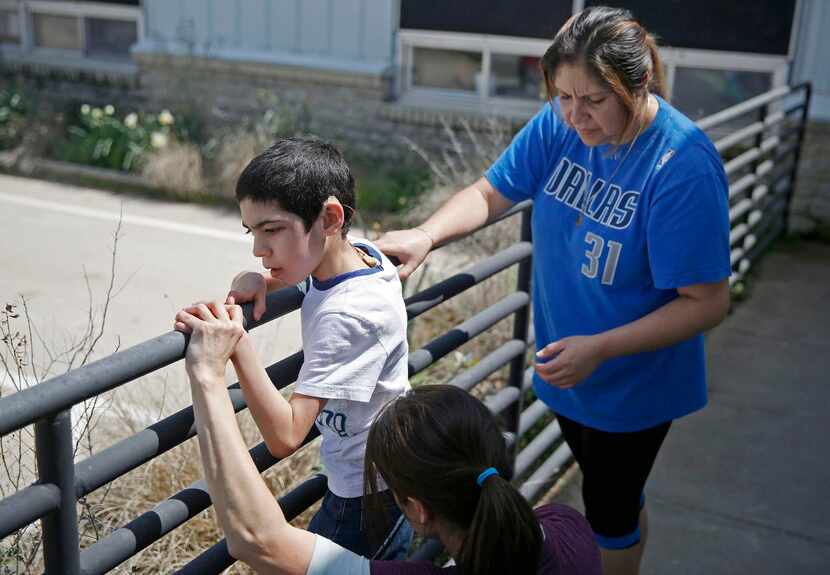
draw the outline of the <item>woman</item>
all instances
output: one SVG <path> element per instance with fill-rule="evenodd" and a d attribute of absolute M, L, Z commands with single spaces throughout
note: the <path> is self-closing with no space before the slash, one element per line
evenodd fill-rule
<path fill-rule="evenodd" d="M 205 479 L 231 554 L 252 566 L 257 572 L 305 575 L 376 575 L 451 572 L 481 575 L 517 573 L 600 575 L 599 553 L 586 520 L 577 511 L 561 505 L 546 505 L 534 511 L 509 482 L 510 462 L 503 437 L 490 411 L 464 391 L 450 386 L 425 386 L 390 403 L 373 424 L 367 442 L 366 461 L 367 495 L 377 494 L 377 474 L 389 485 L 401 509 L 419 536 L 437 537 L 457 562 L 457 568 L 441 569 L 424 562 L 370 561 L 318 535 L 290 526 L 252 462 L 238 427 L 224 381 L 225 368 L 243 332 L 241 307 L 213 302 L 180 311 L 175 318 L 192 330 L 186 358 Z"/>
<path fill-rule="evenodd" d="M 702 131 L 662 99 L 662 66 L 653 37 L 625 10 L 597 7 L 577 13 L 561 28 L 541 61 L 549 101 L 519 133 L 483 178 L 454 195 L 420 227 L 389 233 L 376 243 L 386 253 L 402 260 L 401 275 L 405 278 L 420 264 L 434 245 L 472 231 L 521 200 L 532 199 L 534 244 L 533 309 L 538 351 L 534 379 L 535 393 L 557 414 L 564 436 L 582 469 L 585 511 L 602 551 L 604 573 L 637 574 L 648 527 L 643 487 L 672 420 L 702 408 L 707 400 L 702 332 L 718 324 L 728 311 L 730 266 L 727 182 L 718 153 Z"/>

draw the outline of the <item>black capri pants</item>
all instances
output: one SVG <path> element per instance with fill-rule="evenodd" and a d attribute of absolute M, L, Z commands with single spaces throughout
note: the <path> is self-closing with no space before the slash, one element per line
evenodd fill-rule
<path fill-rule="evenodd" d="M 580 466 L 583 476 L 582 492 L 586 515 L 600 547 L 608 549 L 624 549 L 635 545 L 640 541 L 639 514 L 645 502 L 644 487 L 658 452 L 671 426 L 671 421 L 643 430 L 632 432 L 608 432 L 589 427 L 557 414 L 557 418 L 564 438 Z"/>

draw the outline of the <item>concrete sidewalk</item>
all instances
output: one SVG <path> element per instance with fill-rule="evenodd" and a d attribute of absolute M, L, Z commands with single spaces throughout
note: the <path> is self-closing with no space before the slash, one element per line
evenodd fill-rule
<path fill-rule="evenodd" d="M 657 461 L 646 489 L 650 515 L 650 532 L 642 574 L 830 574 L 830 245 L 803 241 L 784 240 L 765 255 L 751 279 L 749 299 L 735 305 L 730 316 L 707 337 L 710 404 L 700 412 L 676 422 Z M 558 499 L 582 510 L 578 480 L 569 485 Z"/>

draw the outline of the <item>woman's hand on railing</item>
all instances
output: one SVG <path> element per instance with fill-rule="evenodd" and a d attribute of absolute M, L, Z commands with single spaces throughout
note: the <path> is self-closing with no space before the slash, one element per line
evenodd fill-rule
<path fill-rule="evenodd" d="M 400 278 L 405 279 L 414 272 L 427 256 L 433 246 L 433 240 L 429 233 L 421 228 L 413 228 L 403 230 L 387 232 L 375 242 L 378 248 L 389 257 L 396 257 L 401 263 L 398 269 Z"/>
<path fill-rule="evenodd" d="M 224 374 L 227 363 L 235 349 L 237 343 L 244 333 L 242 308 L 236 305 L 228 305 L 217 301 L 208 303 L 199 303 L 178 312 L 176 316 L 176 327 L 182 326 L 192 334 L 186 351 L 185 364 L 192 383 L 208 385 L 216 381 L 224 383 Z"/>

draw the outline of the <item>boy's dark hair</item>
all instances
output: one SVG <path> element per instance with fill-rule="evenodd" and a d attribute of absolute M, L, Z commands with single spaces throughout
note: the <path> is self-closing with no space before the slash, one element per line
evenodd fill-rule
<path fill-rule="evenodd" d="M 513 470 L 506 445 L 496 419 L 482 403 L 460 388 L 445 384 L 421 386 L 387 404 L 369 430 L 365 455 L 365 495 L 370 506 L 377 509 L 378 474 L 401 502 L 411 496 L 421 501 L 431 512 L 466 532 L 457 562 L 460 575 L 500 575 L 506 573 L 536 573 L 541 555 L 542 533 L 538 521 L 528 503 L 510 482 Z M 478 475 L 490 467 L 498 469 L 498 476 L 488 478 L 480 488 L 477 484 Z"/>
<path fill-rule="evenodd" d="M 278 202 L 281 208 L 300 217 L 308 231 L 320 213 L 326 200 L 333 195 L 344 207 L 343 235 L 348 232 L 355 207 L 355 182 L 348 165 L 336 146 L 315 137 L 303 136 L 280 139 L 250 162 L 241 173 L 237 181 L 235 193 L 237 201 L 248 199 L 255 202 Z"/>

